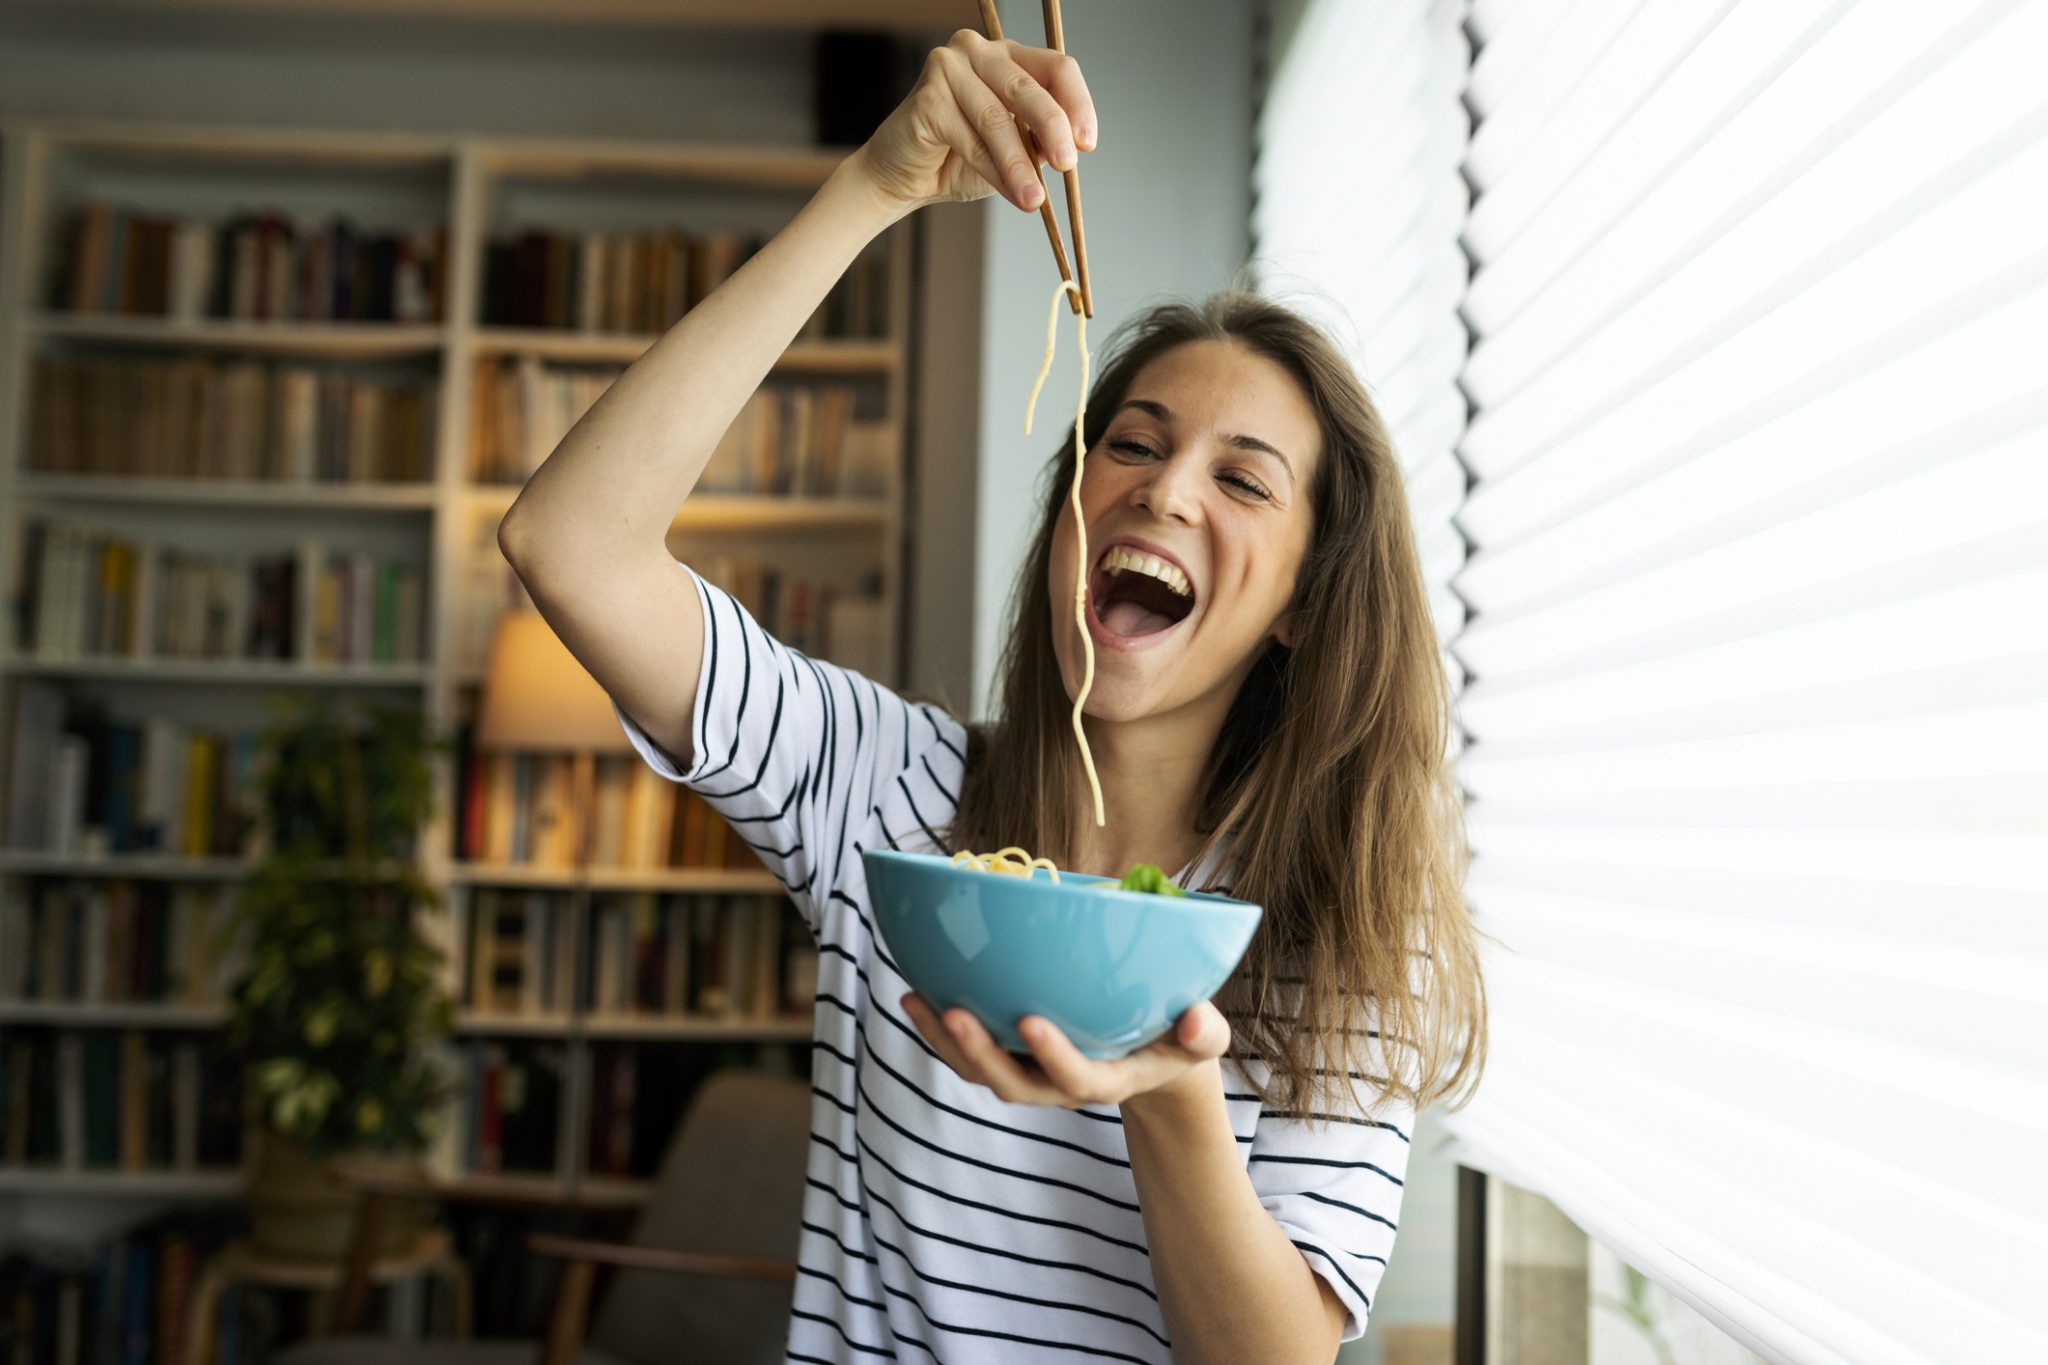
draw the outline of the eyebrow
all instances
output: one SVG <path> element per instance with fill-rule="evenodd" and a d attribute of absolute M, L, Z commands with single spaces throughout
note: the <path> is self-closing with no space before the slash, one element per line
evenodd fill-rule
<path fill-rule="evenodd" d="M 1247 434 L 1224 434 L 1222 438 L 1226 443 L 1239 448 L 1267 453 L 1280 461 L 1292 480 L 1296 476 L 1292 463 L 1286 454 L 1263 440 Z M 1173 421 L 1173 414 L 1167 406 L 1154 400 L 1133 398 L 1121 403 L 1112 418 L 1127 408 L 1135 407 L 1163 421 Z"/>

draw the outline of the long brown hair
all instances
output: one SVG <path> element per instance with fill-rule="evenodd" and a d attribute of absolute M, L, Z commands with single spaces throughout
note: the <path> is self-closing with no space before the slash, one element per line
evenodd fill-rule
<path fill-rule="evenodd" d="M 1246 1071 L 1268 1108 L 1309 1118 L 1354 1111 L 1352 1074 L 1418 1109 L 1449 1097 L 1461 1108 L 1484 1067 L 1486 1013 L 1476 934 L 1462 899 L 1467 850 L 1460 794 L 1449 758 L 1451 702 L 1397 461 L 1380 415 L 1345 357 L 1317 327 L 1285 306 L 1236 288 L 1197 303 L 1169 302 L 1125 321 L 1103 347 L 1105 362 L 1088 397 L 1083 438 L 1092 450 L 1144 366 L 1187 341 L 1235 339 L 1292 374 L 1317 416 L 1324 448 L 1312 490 L 1315 531 L 1298 579 L 1293 649 L 1271 645 L 1241 686 L 1210 756 L 1197 806 L 1205 853 L 1226 836 L 1231 894 L 1266 907 L 1248 955 L 1217 999 L 1233 1023 L 1235 1056 L 1264 1061 L 1268 1078 Z M 1040 523 L 1012 599 L 994 720 L 971 730 L 968 771 L 949 835 L 950 848 L 1070 850 L 1080 757 L 1069 727 L 1072 702 L 1055 657 L 1048 569 L 1055 527 L 1079 456 L 1072 428 L 1045 472 Z"/>

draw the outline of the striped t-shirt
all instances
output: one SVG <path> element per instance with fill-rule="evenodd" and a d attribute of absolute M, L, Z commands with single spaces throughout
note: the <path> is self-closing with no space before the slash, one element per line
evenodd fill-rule
<path fill-rule="evenodd" d="M 821 952 L 814 1024 L 811 1138 L 788 1361 L 867 1362 L 889 1358 L 954 1362 L 1171 1361 L 1171 1349 L 1147 1255 L 1145 1231 L 1117 1108 L 1013 1105 L 956 1075 L 925 1043 L 897 1004 L 909 988 L 875 931 L 860 852 L 869 846 L 938 852 L 960 788 L 966 745 L 962 726 L 936 706 L 910 702 L 864 675 L 807 656 L 775 640 L 727 593 L 696 578 L 706 624 L 688 766 L 680 765 L 615 704 L 624 731 L 654 770 L 703 794 L 784 884 L 815 934 Z M 1260 1202 L 1346 1305 L 1345 1340 L 1360 1336 L 1394 1240 L 1413 1112 L 1386 1105 L 1378 1120 L 1356 1117 L 1315 1128 L 1263 1111 L 1241 1071 L 1261 1064 L 1224 1062 L 1227 1112 Z"/>

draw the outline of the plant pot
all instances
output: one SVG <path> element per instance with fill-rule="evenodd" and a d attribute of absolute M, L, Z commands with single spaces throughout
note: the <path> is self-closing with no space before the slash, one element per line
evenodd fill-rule
<path fill-rule="evenodd" d="M 360 1196 L 341 1188 L 330 1177 L 335 1164 L 346 1163 L 350 1168 L 425 1180 L 429 1171 L 418 1153 L 352 1152 L 317 1160 L 300 1141 L 266 1127 L 256 1132 L 256 1160 L 246 1196 L 250 1217 L 250 1241 L 257 1250 L 276 1257 L 332 1263 L 342 1261 L 349 1251 Z M 418 1200 L 394 1199 L 386 1203 L 374 1254 L 380 1258 L 395 1254 L 412 1245 L 428 1223 L 429 1212 Z"/>

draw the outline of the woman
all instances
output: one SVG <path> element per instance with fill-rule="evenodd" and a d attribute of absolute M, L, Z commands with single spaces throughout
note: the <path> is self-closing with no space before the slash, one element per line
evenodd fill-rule
<path fill-rule="evenodd" d="M 1484 1047 L 1483 997 L 1460 890 L 1464 848 L 1447 763 L 1448 697 L 1391 450 L 1372 404 L 1332 346 L 1294 315 L 1244 294 L 1154 311 L 1122 339 L 1089 399 L 1083 484 L 1097 676 L 1085 711 L 1109 820 L 1097 828 L 1067 716 L 1083 667 L 1072 616 L 1076 529 L 1067 501 L 1072 435 L 1049 471 L 1039 530 L 1014 604 L 997 722 L 973 734 L 942 710 L 786 648 L 666 553 L 665 531 L 720 436 L 839 275 L 875 233 L 921 206 L 997 193 L 1033 213 L 1042 192 L 1012 120 L 1021 116 L 1058 170 L 1098 142 L 1093 103 L 1071 58 L 964 30 L 930 55 L 914 91 L 783 230 L 624 373 L 536 473 L 504 520 L 499 541 L 542 612 L 609 693 L 636 749 L 660 772 L 705 794 L 789 887 L 820 942 L 812 1146 L 788 1359 L 1326 1362 L 1363 1328 L 1394 1236 L 1413 1113 L 1476 1078 Z M 1084 1059 L 1046 1020 L 1024 1020 L 1032 1060 L 1005 1053 L 965 1010 L 941 1018 L 910 992 L 874 932 L 859 850 L 877 845 L 946 852 L 1017 843 L 1076 870 L 1118 875 L 1140 860 L 1176 870 L 1183 885 L 1224 886 L 1268 909 L 1256 943 L 1221 998 L 1189 1009 L 1172 1036 L 1118 1062 Z"/>

